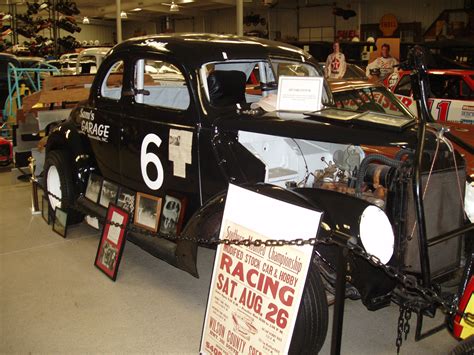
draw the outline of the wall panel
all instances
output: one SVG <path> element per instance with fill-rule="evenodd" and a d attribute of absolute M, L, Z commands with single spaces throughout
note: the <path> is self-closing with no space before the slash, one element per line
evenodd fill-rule
<path fill-rule="evenodd" d="M 109 44 L 113 44 L 113 38 L 114 38 L 113 34 L 115 31 L 115 22 L 114 25 L 97 25 L 93 24 L 85 25 L 81 24 L 82 32 L 73 34 L 77 41 L 81 42 L 81 43 L 85 40 L 89 42 L 91 40 L 96 41 L 94 40 L 99 40 L 100 45 Z M 60 31 L 60 37 L 63 37 L 69 35 L 69 33 L 65 31 Z"/>
<path fill-rule="evenodd" d="M 122 24 L 122 37 L 124 40 L 130 38 L 143 34 L 147 35 L 156 34 L 159 28 L 155 22 L 141 21 L 124 21 Z"/>

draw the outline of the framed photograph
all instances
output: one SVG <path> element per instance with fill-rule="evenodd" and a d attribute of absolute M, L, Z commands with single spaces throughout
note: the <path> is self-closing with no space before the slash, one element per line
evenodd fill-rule
<path fill-rule="evenodd" d="M 162 198 L 142 193 L 137 191 L 136 198 L 136 203 L 134 219 L 134 224 L 141 227 L 149 230 L 155 232 L 157 231 L 160 218 L 161 209 L 162 205 Z"/>
<path fill-rule="evenodd" d="M 111 203 L 116 204 L 119 186 L 118 188 L 118 185 L 112 182 L 108 181 L 104 179 L 102 183 L 102 186 L 100 194 L 99 204 L 104 207 L 108 208 L 110 202 Z"/>
<path fill-rule="evenodd" d="M 122 226 L 116 226 L 109 223 L 105 223 L 99 243 L 94 265 L 98 268 L 114 281 L 116 280 L 117 274 L 125 243 L 126 237 L 126 229 L 129 219 L 129 214 L 124 210 L 111 203 L 108 207 L 106 220 L 120 224 Z"/>
<path fill-rule="evenodd" d="M 49 204 L 49 200 L 47 196 L 45 195 L 43 195 L 42 200 L 42 209 L 41 211 L 43 219 L 45 220 L 48 225 L 51 223 L 51 213 Z"/>
<path fill-rule="evenodd" d="M 124 187 L 120 187 L 119 189 L 117 202 L 117 206 L 125 210 L 131 215 L 133 216 L 135 208 L 135 193 L 134 191 Z"/>
<path fill-rule="evenodd" d="M 67 211 L 58 207 L 56 207 L 54 213 L 55 218 L 54 219 L 53 226 L 53 230 L 64 238 L 66 237 L 67 229 L 68 216 Z"/>
<path fill-rule="evenodd" d="M 91 201 L 95 203 L 96 203 L 100 200 L 99 199 L 102 183 L 103 178 L 101 176 L 91 173 L 89 177 L 88 184 L 86 190 L 85 197 Z"/>
<path fill-rule="evenodd" d="M 178 235 L 181 231 L 182 226 L 186 208 L 187 204 L 187 197 L 177 194 L 173 192 L 170 192 L 165 196 L 164 200 L 160 223 L 159 233 L 165 235 Z"/>

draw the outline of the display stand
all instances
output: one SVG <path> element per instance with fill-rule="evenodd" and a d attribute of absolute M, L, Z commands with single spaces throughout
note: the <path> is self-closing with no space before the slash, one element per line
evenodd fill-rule
<path fill-rule="evenodd" d="M 41 212 L 39 207 L 38 190 L 39 183 L 36 179 L 32 178 L 31 177 L 32 193 L 32 214 L 40 214 Z"/>
<path fill-rule="evenodd" d="M 31 181 L 32 191 L 32 214 L 40 214 L 41 212 L 39 206 L 38 191 L 38 187 L 42 188 L 41 187 L 37 178 L 35 175 L 35 159 L 31 156 L 29 159 L 29 167 L 31 174 L 30 183 Z"/>

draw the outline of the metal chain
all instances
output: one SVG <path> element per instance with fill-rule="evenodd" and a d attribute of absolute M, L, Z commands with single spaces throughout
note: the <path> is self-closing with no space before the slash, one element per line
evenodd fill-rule
<path fill-rule="evenodd" d="M 405 308 L 402 306 L 400 306 L 398 321 L 397 329 L 396 346 L 397 350 L 397 354 L 399 354 L 403 341 L 402 335 L 404 326 L 404 318 Z"/>
<path fill-rule="evenodd" d="M 98 215 L 91 215 L 91 211 L 80 208 L 76 205 L 68 207 L 84 214 L 90 215 L 98 219 L 102 224 L 106 223 L 120 228 L 151 237 L 163 238 L 175 241 L 187 241 L 200 244 L 215 245 L 223 244 L 227 245 L 250 246 L 300 246 L 309 245 L 313 246 L 321 244 L 335 244 L 341 247 L 346 248 L 354 254 L 364 259 L 374 266 L 383 269 L 388 276 L 395 279 L 405 288 L 409 291 L 414 292 L 423 297 L 427 302 L 439 305 L 444 313 L 451 315 L 460 315 L 468 325 L 474 327 L 474 314 L 466 312 L 459 311 L 455 302 L 450 303 L 441 297 L 434 289 L 421 286 L 414 276 L 407 275 L 401 272 L 396 268 L 390 265 L 383 264 L 379 258 L 366 252 L 364 248 L 350 240 L 345 243 L 338 241 L 330 236 L 323 238 L 315 238 L 303 239 L 299 238 L 290 240 L 282 239 L 253 240 L 247 239 L 240 240 L 224 239 L 210 239 L 191 236 L 179 235 L 163 235 L 146 230 L 130 224 L 125 225 L 108 220 Z M 61 202 L 66 201 L 43 188 L 44 192 L 55 199 Z M 409 330 L 409 324 L 405 331 L 407 335 Z"/>
<path fill-rule="evenodd" d="M 410 308 L 407 308 L 405 312 L 405 320 L 404 329 L 403 329 L 405 337 L 405 341 L 406 341 L 410 330 L 410 326 L 409 322 L 412 314 L 412 312 Z"/>

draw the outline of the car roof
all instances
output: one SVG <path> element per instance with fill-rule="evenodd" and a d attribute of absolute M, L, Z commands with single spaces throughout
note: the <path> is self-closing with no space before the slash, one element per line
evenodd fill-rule
<path fill-rule="evenodd" d="M 441 75 L 458 75 L 462 76 L 467 75 L 474 75 L 474 70 L 468 69 L 430 69 L 432 70 L 428 70 L 428 74 Z M 409 70 L 405 70 L 400 72 L 404 75 L 406 75 L 410 73 L 410 71 Z"/>
<path fill-rule="evenodd" d="M 93 48 L 89 48 L 82 50 L 79 54 L 80 56 L 91 55 L 95 55 L 99 54 L 100 55 L 104 55 L 108 53 L 111 49 L 110 47 L 95 47 Z"/>
<path fill-rule="evenodd" d="M 16 58 L 21 62 L 41 62 L 46 60 L 42 57 L 35 57 L 25 56 L 21 56 Z"/>
<path fill-rule="evenodd" d="M 369 79 L 365 80 L 361 79 L 357 80 L 335 79 L 337 80 L 330 80 L 328 81 L 330 88 L 333 93 L 335 92 L 339 92 L 344 91 L 350 89 L 358 89 L 370 87 L 379 87 L 377 88 L 383 87 L 383 85 L 370 81 Z"/>
<path fill-rule="evenodd" d="M 178 34 L 153 35 L 135 38 L 127 40 L 114 47 L 112 52 L 128 51 L 164 53 L 170 54 L 189 66 L 199 67 L 205 63 L 221 60 L 229 60 L 260 59 L 270 57 L 279 58 L 294 59 L 300 61 L 309 61 L 316 63 L 311 55 L 296 47 L 286 44 L 253 37 L 230 35 L 186 33 Z"/>
<path fill-rule="evenodd" d="M 9 53 L 0 53 L 0 59 L 16 59 L 18 58 L 14 55 Z"/>

